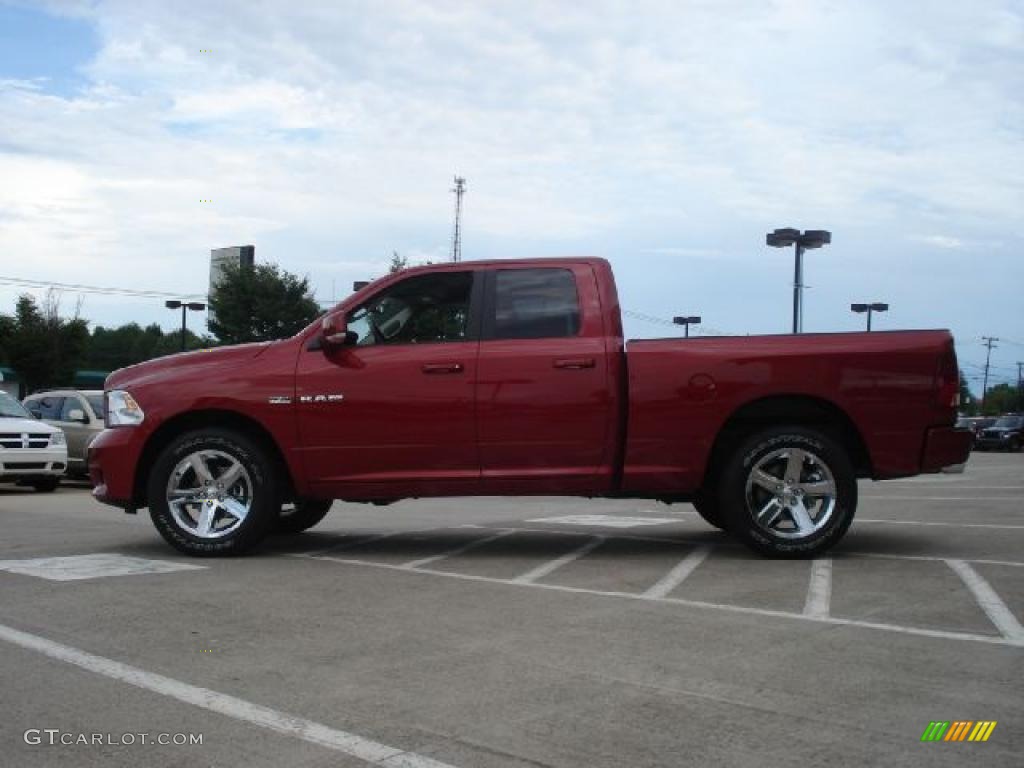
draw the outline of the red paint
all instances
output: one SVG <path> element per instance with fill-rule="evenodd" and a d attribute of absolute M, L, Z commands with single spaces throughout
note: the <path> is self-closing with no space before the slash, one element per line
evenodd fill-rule
<path fill-rule="evenodd" d="M 415 496 L 490 494 L 543 494 L 685 496 L 701 486 L 717 435 L 739 408 L 771 397 L 808 397 L 845 415 L 867 450 L 870 476 L 878 479 L 934 471 L 967 458 L 966 432 L 953 430 L 956 363 L 948 331 L 921 331 L 649 340 L 624 343 L 618 301 L 610 266 L 601 258 L 461 263 L 418 268 L 378 280 L 338 305 L 346 313 L 397 281 L 430 271 L 473 271 L 480 283 L 491 270 L 554 268 L 572 271 L 580 304 L 579 333 L 566 338 L 478 339 L 457 342 L 346 347 L 330 352 L 307 349 L 320 334 L 320 321 L 288 340 L 172 356 L 117 371 L 108 378 L 106 389 L 128 389 L 146 413 L 142 426 L 108 429 L 91 445 L 90 464 L 97 499 L 124 506 L 144 506 L 139 490 L 152 457 L 148 452 L 180 418 L 195 417 L 194 425 L 215 424 L 226 415 L 256 425 L 277 445 L 298 495 L 352 499 L 393 499 Z M 288 404 L 270 404 L 279 397 L 291 398 Z"/>

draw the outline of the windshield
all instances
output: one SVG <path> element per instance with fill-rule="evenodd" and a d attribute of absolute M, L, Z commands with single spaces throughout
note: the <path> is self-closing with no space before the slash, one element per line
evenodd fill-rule
<path fill-rule="evenodd" d="M 26 408 L 14 398 L 6 392 L 0 392 L 0 418 L 33 418 Z"/>
<path fill-rule="evenodd" d="M 1019 428 L 1024 420 L 1024 418 L 1015 416 L 1005 416 L 998 419 L 993 426 L 995 428 L 1003 428 L 1014 429 Z"/>

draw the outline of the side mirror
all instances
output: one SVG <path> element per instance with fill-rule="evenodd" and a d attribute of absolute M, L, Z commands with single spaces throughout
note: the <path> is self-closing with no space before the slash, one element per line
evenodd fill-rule
<path fill-rule="evenodd" d="M 334 349 L 354 343 L 357 338 L 356 334 L 347 330 L 347 324 L 344 312 L 334 312 L 327 315 L 322 321 L 320 337 L 323 349 Z"/>
<path fill-rule="evenodd" d="M 71 421 L 84 423 L 88 423 L 84 411 L 80 409 L 72 409 L 67 413 L 68 419 L 66 420 Z"/>

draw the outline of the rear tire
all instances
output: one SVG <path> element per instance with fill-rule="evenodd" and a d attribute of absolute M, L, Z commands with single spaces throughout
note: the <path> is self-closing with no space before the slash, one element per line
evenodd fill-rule
<path fill-rule="evenodd" d="M 210 428 L 186 433 L 175 438 L 162 450 L 148 478 L 147 495 L 152 522 L 165 540 L 181 552 L 195 556 L 217 556 L 241 554 L 254 548 L 270 530 L 280 507 L 276 464 L 262 447 L 244 435 L 227 429 Z"/>
<path fill-rule="evenodd" d="M 333 500 L 297 500 L 290 504 L 282 507 L 274 527 L 274 533 L 281 534 L 297 534 L 309 529 L 320 523 L 330 510 Z"/>
<path fill-rule="evenodd" d="M 60 477 L 47 477 L 36 479 L 31 481 L 31 485 L 37 492 L 48 493 L 54 492 L 60 485 Z"/>
<path fill-rule="evenodd" d="M 730 532 L 756 551 L 773 557 L 813 557 L 836 545 L 852 523 L 857 503 L 856 477 L 846 451 L 830 437 L 816 430 L 792 426 L 769 429 L 751 436 L 741 444 L 727 462 L 720 478 L 718 497 L 722 519 Z"/>

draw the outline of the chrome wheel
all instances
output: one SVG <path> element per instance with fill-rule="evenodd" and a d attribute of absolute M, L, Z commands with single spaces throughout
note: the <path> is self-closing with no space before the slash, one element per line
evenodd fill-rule
<path fill-rule="evenodd" d="M 745 490 L 747 508 L 755 525 L 775 537 L 790 539 L 803 539 L 811 536 L 826 526 L 835 512 L 837 501 L 837 485 L 832 472 L 826 463 L 812 451 L 794 447 L 785 447 L 770 452 L 761 457 L 748 473 Z"/>
<path fill-rule="evenodd" d="M 170 475 L 166 488 L 166 501 L 174 522 L 185 532 L 203 539 L 218 539 L 230 535 L 242 525 L 249 513 L 253 500 L 253 485 L 248 472 L 241 462 L 226 452 L 215 450 L 200 450 L 189 454 L 177 463 Z"/>

